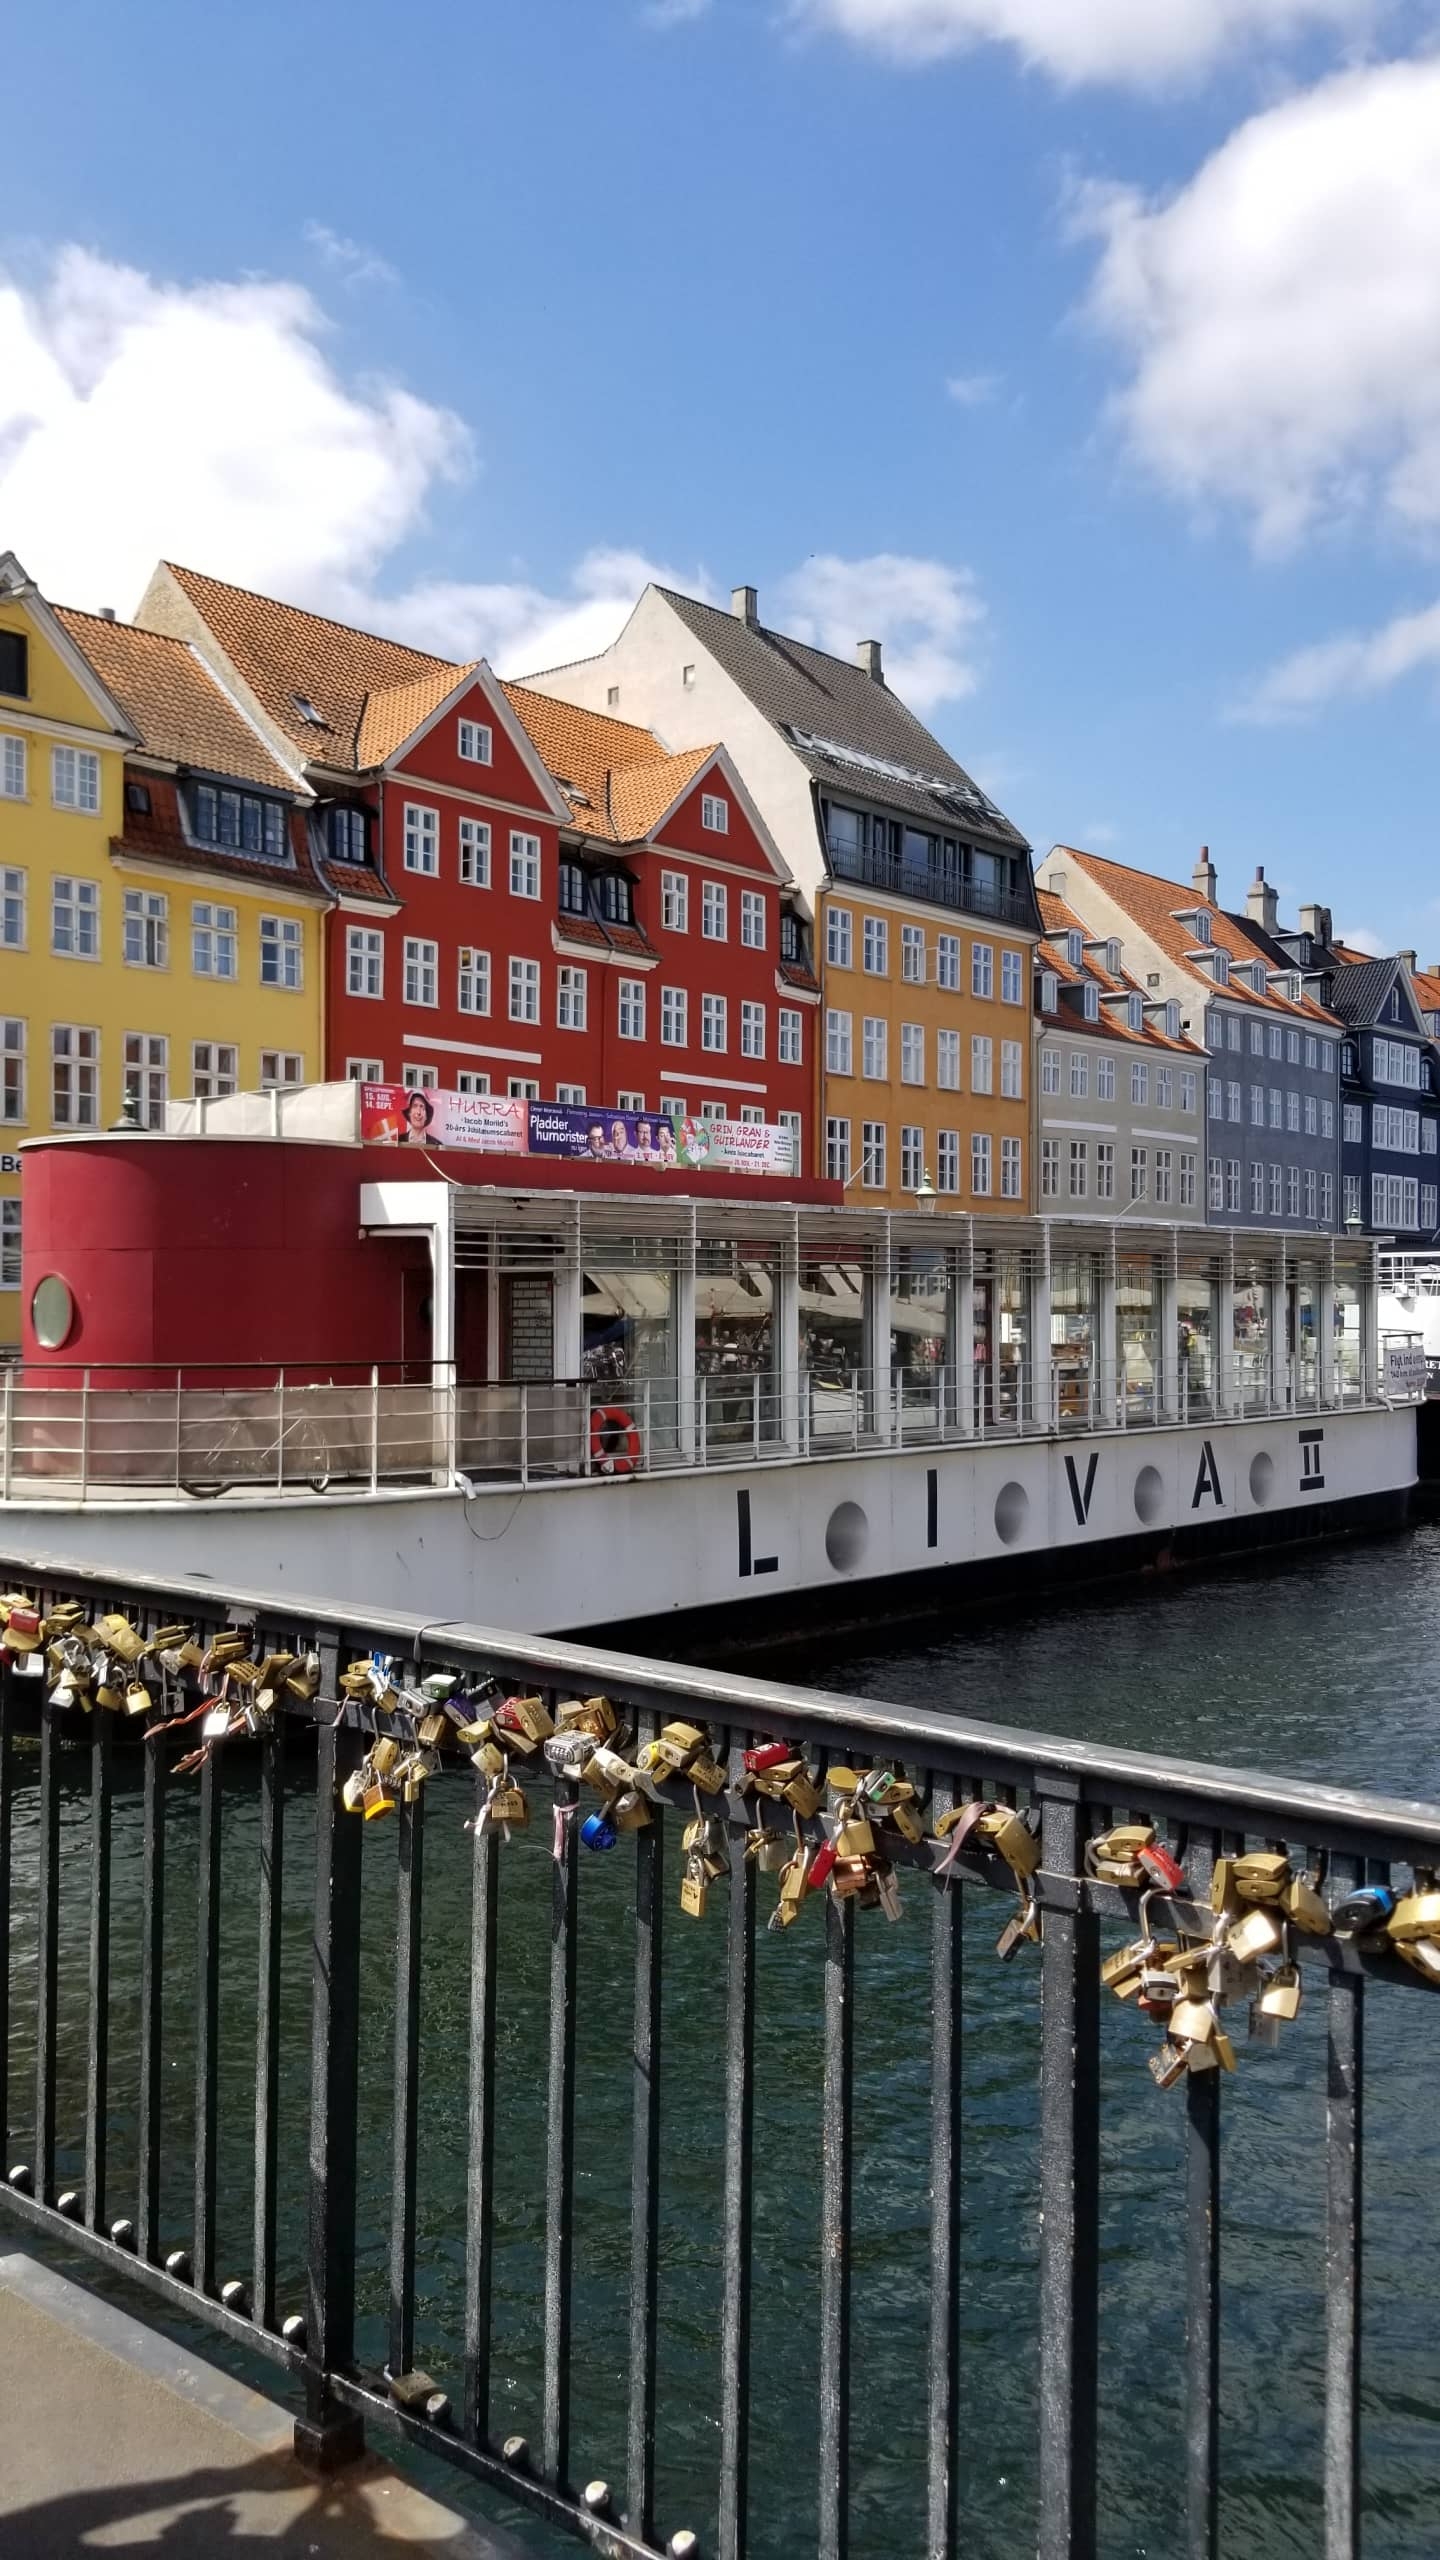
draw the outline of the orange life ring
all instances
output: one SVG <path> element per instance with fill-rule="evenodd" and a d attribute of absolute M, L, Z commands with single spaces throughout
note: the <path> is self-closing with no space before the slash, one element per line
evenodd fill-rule
<path fill-rule="evenodd" d="M 623 1408 L 606 1406 L 592 1409 L 590 1426 L 590 1451 L 592 1466 L 596 1471 L 615 1475 L 632 1473 L 639 1464 L 642 1446 L 640 1435 L 632 1416 Z"/>

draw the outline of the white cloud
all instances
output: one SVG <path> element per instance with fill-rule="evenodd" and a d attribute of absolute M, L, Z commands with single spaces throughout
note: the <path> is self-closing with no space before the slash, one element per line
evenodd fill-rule
<path fill-rule="evenodd" d="M 648 23 L 662 30 L 692 22 L 707 13 L 712 0 L 647 0 L 641 14 Z"/>
<path fill-rule="evenodd" d="M 653 581 L 715 602 L 719 599 L 703 572 L 683 573 L 630 550 L 596 548 L 585 554 L 572 573 L 566 593 L 555 595 L 527 582 L 425 582 L 370 606 L 384 618 L 383 627 L 391 635 L 460 659 L 484 654 L 506 675 L 532 673 L 598 653 L 618 634 L 646 584 Z"/>
<path fill-rule="evenodd" d="M 1342 937 L 1347 946 L 1372 957 L 1390 957 L 1393 946 L 1371 929 L 1363 926 L 1356 929 L 1346 928 Z"/>
<path fill-rule="evenodd" d="M 1440 607 L 1440 603 L 1395 618 L 1369 632 L 1343 634 L 1299 650 L 1273 666 L 1235 707 L 1232 718 L 1253 723 L 1270 724 L 1303 719 L 1334 698 L 1366 698 L 1424 667 L 1440 668 Z"/>
<path fill-rule="evenodd" d="M 978 372 L 972 374 L 947 377 L 945 388 L 948 398 L 961 408 L 972 408 L 986 405 L 995 398 L 1001 386 L 1003 377 L 996 373 Z"/>
<path fill-rule="evenodd" d="M 454 414 L 383 380 L 348 386 L 322 351 L 325 317 L 305 290 L 290 282 L 167 284 L 74 247 L 62 251 L 42 289 L 30 294 L 0 273 L 0 541 L 16 550 L 47 593 L 72 604 L 132 607 L 159 555 L 202 564 L 214 574 L 318 604 L 346 581 L 363 583 L 389 552 L 420 525 L 431 490 L 469 469 L 469 433 Z"/>
<path fill-rule="evenodd" d="M 1196 503 L 1238 508 L 1261 549 L 1277 550 L 1337 521 L 1374 519 L 1407 533 L 1440 531 L 1440 58 L 1346 71 L 1242 124 L 1172 200 L 1152 200 L 1125 186 L 1081 191 L 1076 223 L 1103 243 L 1088 309 L 1131 359 L 1132 375 L 1113 406 L 1133 454 L 1171 487 Z"/>
<path fill-rule="evenodd" d="M 303 236 L 327 267 L 340 273 L 349 286 L 358 286 L 368 283 L 394 283 L 398 281 L 398 270 L 376 252 L 316 220 L 305 223 Z"/>
<path fill-rule="evenodd" d="M 780 583 L 780 624 L 793 635 L 846 657 L 866 637 L 880 637 L 885 644 L 885 671 L 889 684 L 918 714 L 971 693 L 976 686 L 975 644 L 986 611 L 971 572 L 938 561 L 897 554 L 878 554 L 859 560 L 818 554 Z"/>
<path fill-rule="evenodd" d="M 799 23 L 847 36 L 909 64 L 922 64 L 994 41 L 1014 47 L 1028 67 L 1039 68 L 1065 85 L 1099 81 L 1137 87 L 1163 85 L 1200 74 L 1237 50 L 1278 44 L 1320 27 L 1360 36 L 1373 24 L 1377 0 L 791 0 L 791 17 Z"/>

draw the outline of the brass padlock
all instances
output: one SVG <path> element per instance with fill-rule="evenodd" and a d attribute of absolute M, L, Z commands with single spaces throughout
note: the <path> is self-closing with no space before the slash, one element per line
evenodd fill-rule
<path fill-rule="evenodd" d="M 1440 1890 L 1427 1888 L 1413 1891 L 1398 1900 L 1387 1924 L 1387 1934 L 1396 1944 L 1440 1936 Z"/>
<path fill-rule="evenodd" d="M 652 1809 L 645 1797 L 632 1786 L 622 1790 L 612 1798 L 607 1808 L 609 1818 L 618 1832 L 632 1831 L 650 1825 L 653 1821 Z"/>
<path fill-rule="evenodd" d="M 708 1898 L 708 1880 L 703 1865 L 692 1859 L 685 1871 L 681 1884 L 680 1905 L 682 1913 L 696 1919 L 704 1917 Z"/>
<path fill-rule="evenodd" d="M 837 1861 L 866 1858 L 874 1855 L 875 1839 L 872 1824 L 863 1817 L 857 1816 L 841 1822 L 834 1835 L 834 1844 Z"/>
<path fill-rule="evenodd" d="M 502 1783 L 490 1801 L 490 1820 L 517 1828 L 528 1828 L 531 1819 L 529 1799 L 518 1785 Z"/>
<path fill-rule="evenodd" d="M 691 1760 L 685 1773 L 691 1783 L 705 1793 L 713 1795 L 724 1791 L 727 1784 L 726 1770 L 706 1752 L 702 1751 Z"/>
<path fill-rule="evenodd" d="M 139 1681 L 132 1678 L 124 1694 L 124 1710 L 130 1716 L 149 1714 L 153 1711 L 155 1703 L 150 1691 Z"/>
<path fill-rule="evenodd" d="M 810 1819 L 819 1813 L 822 1801 L 821 1793 L 809 1771 L 802 1765 L 784 1784 L 780 1790 L 784 1800 L 804 1819 Z"/>
<path fill-rule="evenodd" d="M 435 1709 L 420 1719 L 417 1725 L 417 1739 L 424 1748 L 433 1749 L 440 1743 L 450 1729 L 448 1720 L 441 1710 Z"/>
<path fill-rule="evenodd" d="M 898 1797 L 885 1803 L 884 1811 L 902 1837 L 913 1846 L 924 1839 L 924 1824 L 911 1801 Z"/>
<path fill-rule="evenodd" d="M 387 1777 L 394 1771 L 401 1757 L 401 1745 L 395 1737 L 388 1735 L 380 1735 L 373 1742 L 369 1756 L 376 1775 L 382 1778 Z"/>
<path fill-rule="evenodd" d="M 285 1678 L 284 1685 L 289 1692 L 304 1701 L 309 1701 L 318 1694 L 321 1677 L 321 1665 L 319 1655 L 311 1653 L 305 1656 Z"/>
<path fill-rule="evenodd" d="M 1431 1982 L 1440 1985 L 1440 1943 L 1433 1939 L 1398 1942 L 1395 1951 L 1412 1969 Z"/>
<path fill-rule="evenodd" d="M 1188 2066 L 1188 2056 L 1185 2048 L 1168 2040 L 1148 2057 L 1148 2067 L 1160 2089 L 1168 2089 L 1176 2085 L 1186 2074 Z"/>
<path fill-rule="evenodd" d="M 457 1739 L 468 1748 L 473 1750 L 491 1740 L 493 1728 L 490 1718 L 486 1717 L 472 1720 L 461 1724 L 457 1727 Z"/>
<path fill-rule="evenodd" d="M 862 1783 L 861 1774 L 849 1767 L 836 1765 L 829 1768 L 826 1773 L 825 1782 L 827 1788 L 841 1797 L 852 1798 L 859 1792 Z"/>
<path fill-rule="evenodd" d="M 1041 1858 L 1040 1842 L 1021 1815 L 1012 1808 L 998 1806 L 983 1814 L 977 1826 L 977 1835 L 1003 1858 L 1017 1878 L 1028 1878 L 1039 1869 Z"/>
<path fill-rule="evenodd" d="M 125 1617 L 117 1613 L 109 1613 L 99 1620 L 99 1631 L 107 1649 L 122 1661 L 128 1664 L 138 1661 L 147 1648 L 145 1640 Z"/>
<path fill-rule="evenodd" d="M 1320 1936 L 1330 1935 L 1332 1929 L 1332 1920 L 1329 1908 L 1323 1897 L 1307 1877 L 1294 1877 L 1284 1891 L 1283 1906 L 1289 1920 L 1305 1934 Z"/>
<path fill-rule="evenodd" d="M 619 1729 L 619 1718 L 607 1699 L 601 1696 L 588 1699 L 567 1701 L 558 1707 L 556 1717 L 557 1730 L 588 1734 L 601 1743 L 609 1741 Z"/>
<path fill-rule="evenodd" d="M 499 1730 L 518 1738 L 533 1749 L 543 1742 L 556 1729 L 541 1699 L 537 1695 L 509 1696 L 499 1702 L 493 1711 L 492 1721 Z"/>
<path fill-rule="evenodd" d="M 1186 1995 L 1174 2002 L 1169 2028 L 1174 2037 L 1198 2043 L 1207 2043 L 1218 2030 L 1217 2014 L 1211 2001 Z"/>
<path fill-rule="evenodd" d="M 181 1648 L 188 1640 L 189 1630 L 185 1622 L 165 1624 L 153 1631 L 147 1640 L 147 1650 L 157 1654 Z"/>
<path fill-rule="evenodd" d="M 1299 1967 L 1291 1961 L 1275 1969 L 1263 1986 L 1256 2004 L 1262 2015 L 1282 2021 L 1292 2021 L 1298 2014 L 1302 1997 L 1302 1983 Z"/>
<path fill-rule="evenodd" d="M 1262 1851 L 1242 1855 L 1232 1861 L 1232 1885 L 1242 1901 L 1261 1904 L 1280 1901 L 1291 1881 L 1290 1860 L 1284 1853 Z"/>
<path fill-rule="evenodd" d="M 366 1786 L 361 1798 L 363 1818 L 367 1822 L 392 1814 L 396 1809 L 396 1799 L 394 1794 L 380 1779 L 374 1779 Z"/>
<path fill-rule="evenodd" d="M 1230 1954 L 1242 1965 L 1252 1963 L 1257 1957 L 1274 1952 L 1282 1946 L 1284 1934 L 1283 1926 L 1270 1910 L 1258 1905 L 1251 1908 L 1231 1929 L 1225 1944 Z"/>

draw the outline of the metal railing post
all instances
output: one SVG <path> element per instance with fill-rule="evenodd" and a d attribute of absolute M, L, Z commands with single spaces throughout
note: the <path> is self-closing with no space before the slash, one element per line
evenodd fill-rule
<path fill-rule="evenodd" d="M 0 1487 L 6 1500 L 10 1500 L 12 1487 L 14 1420 L 14 1369 L 12 1364 L 6 1363 L 3 1382 L 3 1416 L 0 1420 L 0 1432 L 3 1436 L 3 1442 L 0 1446 Z"/>
<path fill-rule="evenodd" d="M 276 1446 L 276 1480 L 278 1489 L 283 1490 L 285 1482 L 285 1399 L 284 1372 L 282 1368 L 278 1373 L 275 1414 L 277 1427 Z"/>
<path fill-rule="evenodd" d="M 522 1486 L 529 1487 L 529 1381 L 522 1381 L 520 1388 L 520 1470 Z"/>
<path fill-rule="evenodd" d="M 326 1717 L 318 1728 L 313 1942 L 305 2414 L 294 2426 L 297 2457 L 323 2471 L 355 2458 L 364 2448 L 360 2416 L 336 2403 L 328 2378 L 351 2367 L 354 2361 L 357 2143 L 360 1994 L 362 1825 L 341 1806 L 340 1787 L 357 1762 L 356 1737 Z M 340 1651 L 333 1638 L 321 1646 L 322 1695 L 335 1696 Z"/>
<path fill-rule="evenodd" d="M 89 1474 L 90 1400 L 91 1372 L 88 1366 L 82 1371 L 81 1409 L 80 1488 L 82 1501 L 87 1494 Z"/>
<path fill-rule="evenodd" d="M 379 1383 L 378 1364 L 372 1364 L 370 1399 L 369 1486 L 371 1493 L 378 1491 L 379 1473 L 379 1446 L 380 1424 Z"/>

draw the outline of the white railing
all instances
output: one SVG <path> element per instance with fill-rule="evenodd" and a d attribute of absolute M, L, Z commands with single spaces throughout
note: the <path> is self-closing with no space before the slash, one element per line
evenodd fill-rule
<path fill-rule="evenodd" d="M 919 1445 L 1151 1430 L 1168 1425 L 1319 1413 L 1379 1401 L 1352 1367 L 1338 1364 L 1328 1384 L 1308 1357 L 1273 1364 L 1249 1350 L 1218 1364 L 1192 1355 L 1175 1363 L 1167 1380 L 1147 1363 L 1092 1363 L 1071 1346 L 1051 1359 L 1039 1398 L 1030 1365 L 804 1371 L 788 1391 L 760 1372 L 440 1386 L 388 1383 L 378 1372 L 348 1384 L 293 1384 L 281 1373 L 254 1387 L 98 1383 L 84 1370 L 62 1384 L 13 1367 L 0 1374 L 0 1496 L 14 1500 L 37 1494 L 224 1497 L 238 1494 L 302 1492 L 595 1477 L 826 1457 Z"/>

